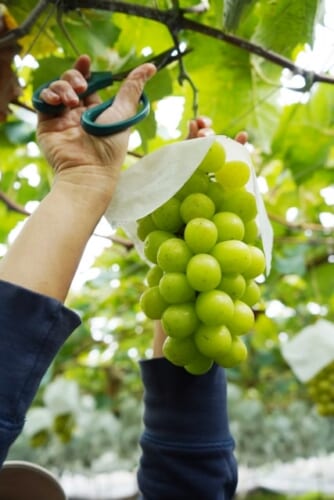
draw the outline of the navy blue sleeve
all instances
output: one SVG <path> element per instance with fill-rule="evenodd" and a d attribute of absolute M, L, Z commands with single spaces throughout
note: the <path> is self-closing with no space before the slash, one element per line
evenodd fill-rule
<path fill-rule="evenodd" d="M 24 424 L 25 415 L 36 393 L 42 378 L 60 348 L 70 334 L 80 323 L 79 317 L 58 301 L 12 284 L 0 280 L 0 466 L 6 458 L 9 448 L 21 431 Z"/>
<path fill-rule="evenodd" d="M 145 393 L 144 431 L 140 441 L 142 452 L 138 473 L 138 483 L 143 500 L 229 500 L 233 498 L 237 483 L 237 464 L 233 453 L 234 443 L 229 430 L 226 401 L 226 382 L 224 370 L 216 365 L 205 375 L 197 376 L 188 374 L 183 368 L 174 366 L 165 359 L 161 358 L 141 362 L 141 367 Z"/>

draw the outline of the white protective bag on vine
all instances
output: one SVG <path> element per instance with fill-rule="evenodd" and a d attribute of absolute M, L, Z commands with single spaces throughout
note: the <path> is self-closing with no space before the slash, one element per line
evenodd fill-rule
<path fill-rule="evenodd" d="M 266 275 L 270 273 L 273 239 L 273 233 L 259 189 L 257 180 L 249 152 L 245 146 L 225 136 L 215 135 L 202 138 L 181 141 L 167 145 L 142 158 L 131 167 L 121 173 L 120 179 L 112 200 L 105 214 L 106 219 L 113 228 L 122 227 L 136 246 L 138 252 L 144 259 L 142 242 L 138 240 L 136 232 L 136 221 L 148 214 L 160 206 L 177 192 L 191 176 L 204 158 L 213 142 L 219 141 L 226 151 L 226 161 L 238 160 L 246 162 L 251 168 L 251 176 L 246 188 L 255 196 L 257 207 L 257 221 L 262 242 L 263 250 L 266 260 Z"/>

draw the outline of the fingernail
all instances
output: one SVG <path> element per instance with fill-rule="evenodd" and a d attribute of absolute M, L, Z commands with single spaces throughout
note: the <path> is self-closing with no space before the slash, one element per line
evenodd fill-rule
<path fill-rule="evenodd" d="M 75 91 L 80 93 L 86 89 L 85 81 L 79 78 L 81 77 L 77 77 L 73 79 L 72 85 Z"/>
<path fill-rule="evenodd" d="M 73 104 L 77 104 L 77 103 L 79 99 L 77 95 L 73 92 L 67 92 L 65 96 L 66 99 L 68 103 Z"/>

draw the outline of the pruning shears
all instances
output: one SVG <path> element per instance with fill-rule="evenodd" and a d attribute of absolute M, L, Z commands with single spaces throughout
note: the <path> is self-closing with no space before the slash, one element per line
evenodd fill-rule
<path fill-rule="evenodd" d="M 115 96 L 103 102 L 84 111 L 81 117 L 81 125 L 86 132 L 92 135 L 101 136 L 113 135 L 130 127 L 147 117 L 150 111 L 150 103 L 148 98 L 144 92 L 140 98 L 140 110 L 133 116 L 127 119 L 113 123 L 107 124 L 99 124 L 95 121 L 99 115 L 113 103 Z M 116 74 L 109 71 L 97 71 L 92 73 L 87 81 L 88 85 L 86 90 L 77 95 L 82 99 L 98 90 L 111 86 L 114 82 L 124 80 L 133 68 Z M 43 101 L 40 97 L 42 90 L 55 80 L 51 80 L 37 88 L 33 94 L 32 102 L 35 109 L 46 114 L 53 115 L 60 115 L 65 108 L 64 104 L 55 105 L 51 105 Z M 155 64 L 158 71 L 173 62 L 178 60 L 192 49 L 186 49 L 182 51 L 173 47 L 150 59 L 145 61 Z"/>

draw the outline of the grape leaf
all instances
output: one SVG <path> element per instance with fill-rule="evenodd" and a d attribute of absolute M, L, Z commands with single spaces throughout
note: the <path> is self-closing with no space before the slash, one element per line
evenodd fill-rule
<path fill-rule="evenodd" d="M 283 0 L 272 2 L 265 0 L 261 0 L 258 10 L 258 23 L 254 34 L 251 40 L 262 46 L 286 56 L 291 57 L 296 46 L 306 43 L 313 44 L 314 32 L 314 23 L 317 14 L 318 0 Z"/>
<path fill-rule="evenodd" d="M 320 86 L 307 104 L 303 106 L 299 104 L 287 106 L 282 114 L 281 120 L 276 132 L 272 146 L 274 152 L 280 151 L 280 155 L 285 159 L 286 165 L 292 172 L 297 182 L 299 183 L 313 175 L 316 170 L 325 168 L 332 145 L 332 139 L 331 134 L 328 134 L 328 129 L 334 122 L 334 105 L 332 89 L 325 86 Z M 302 135 L 303 141 L 299 139 Z"/>
<path fill-rule="evenodd" d="M 223 30 L 234 32 L 238 27 L 241 19 L 244 13 L 245 9 L 249 4 L 253 2 L 253 0 L 225 0 L 223 10 Z"/>

